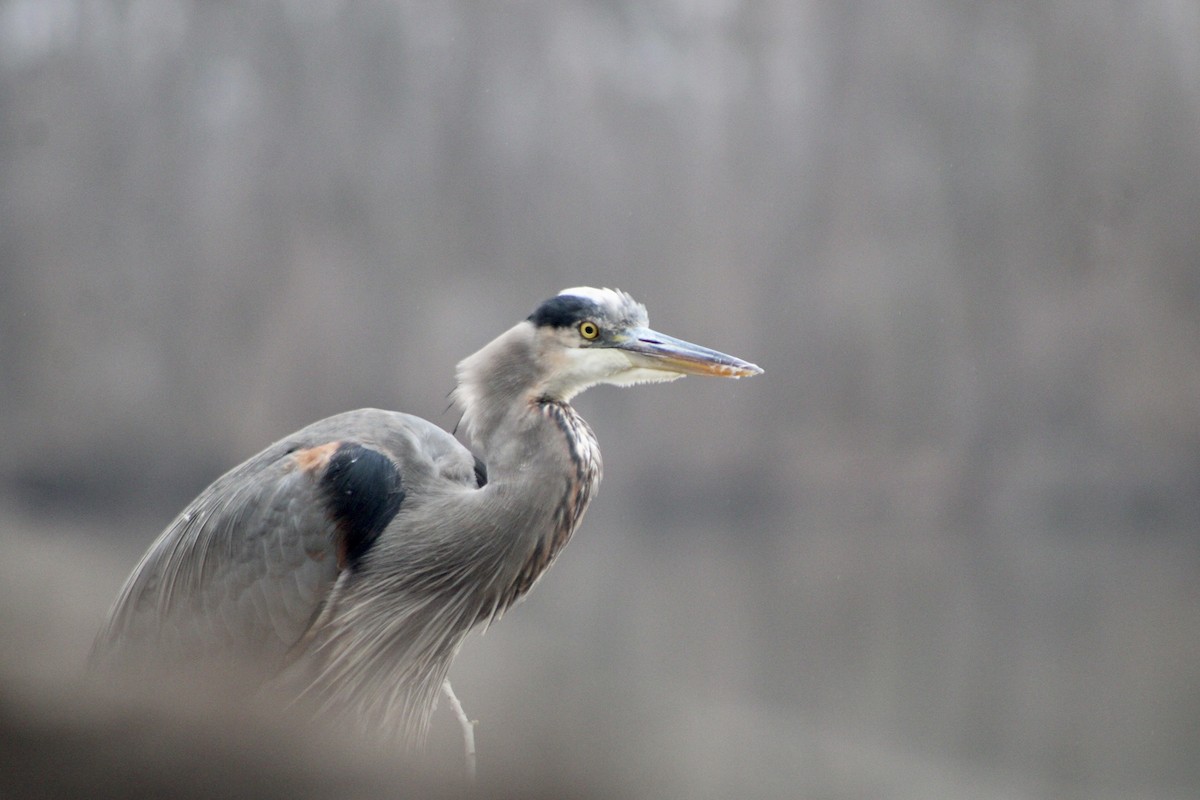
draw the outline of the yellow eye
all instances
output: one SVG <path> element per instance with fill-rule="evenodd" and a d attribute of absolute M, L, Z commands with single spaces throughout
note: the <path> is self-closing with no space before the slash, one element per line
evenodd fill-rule
<path fill-rule="evenodd" d="M 580 334 L 584 339 L 593 340 L 599 336 L 600 331 L 598 326 L 593 321 L 584 321 L 580 323 L 578 330 Z"/>

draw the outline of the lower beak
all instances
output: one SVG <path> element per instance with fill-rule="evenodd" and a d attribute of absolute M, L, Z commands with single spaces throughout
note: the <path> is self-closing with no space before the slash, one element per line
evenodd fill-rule
<path fill-rule="evenodd" d="M 665 335 L 649 329 L 643 328 L 629 332 L 629 338 L 615 346 L 633 355 L 639 367 L 685 374 L 702 375 L 736 378 L 753 376 L 764 372 L 757 365 L 720 352 Z"/>

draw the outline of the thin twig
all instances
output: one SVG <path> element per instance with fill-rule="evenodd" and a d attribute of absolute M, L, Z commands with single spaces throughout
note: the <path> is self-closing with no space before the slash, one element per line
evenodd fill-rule
<path fill-rule="evenodd" d="M 467 776 L 473 784 L 476 776 L 476 754 L 474 733 L 475 721 L 469 719 L 464 710 L 462 705 L 453 690 L 450 682 L 448 678 L 443 682 L 442 690 L 449 702 L 452 709 L 462 728 L 465 748 Z"/>

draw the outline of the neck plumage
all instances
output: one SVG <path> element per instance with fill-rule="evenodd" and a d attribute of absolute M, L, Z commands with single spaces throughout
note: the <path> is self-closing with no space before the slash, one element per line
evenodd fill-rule
<path fill-rule="evenodd" d="M 380 558 L 362 565 L 363 575 L 382 564 L 376 582 L 356 580 L 358 572 L 344 571 L 327 606 L 337 610 L 314 649 L 314 660 L 303 677 L 309 686 L 302 693 L 316 701 L 322 713 L 341 713 L 382 730 L 394 730 L 411 742 L 422 742 L 453 656 L 470 629 L 495 619 L 528 591 L 561 550 L 581 520 L 601 473 L 600 453 L 591 430 L 566 401 L 546 396 L 539 378 L 532 325 L 523 322 L 459 365 L 456 396 L 470 435 L 487 467 L 489 480 L 481 489 L 462 489 L 431 498 L 421 528 L 379 541 Z M 377 613 L 379 595 L 390 596 L 389 614 Z M 406 565 L 401 572 L 386 567 L 395 564 Z"/>
<path fill-rule="evenodd" d="M 523 595 L 549 566 L 579 524 L 600 479 L 602 467 L 598 445 L 589 426 L 566 401 L 545 396 L 532 324 L 523 321 L 459 364 L 456 400 L 461 405 L 467 430 L 488 469 L 488 483 L 479 494 L 480 507 L 504 522 L 490 526 L 505 548 L 503 564 L 497 587 L 501 592 L 492 616 L 497 616 Z"/>

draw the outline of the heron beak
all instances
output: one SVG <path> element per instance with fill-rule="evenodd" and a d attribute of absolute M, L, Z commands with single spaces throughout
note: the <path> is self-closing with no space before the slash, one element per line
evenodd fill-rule
<path fill-rule="evenodd" d="M 633 356 L 637 367 L 683 374 L 704 375 L 735 378 L 747 377 L 763 373 L 762 369 L 753 363 L 645 328 L 639 328 L 629 332 L 625 339 L 614 345 Z"/>

